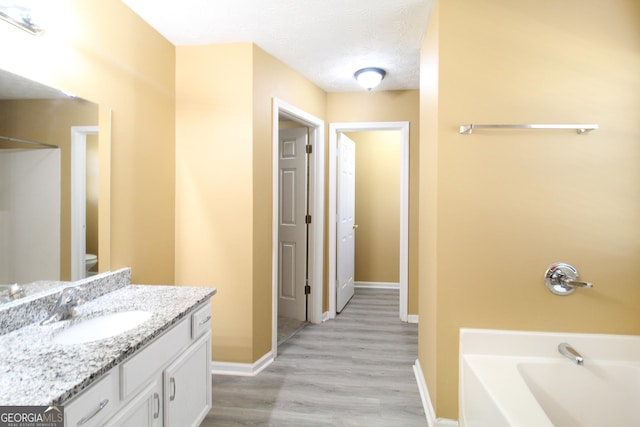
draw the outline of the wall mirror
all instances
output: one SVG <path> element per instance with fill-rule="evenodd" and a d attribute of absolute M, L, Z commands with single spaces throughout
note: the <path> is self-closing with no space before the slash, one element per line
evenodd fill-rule
<path fill-rule="evenodd" d="M 63 286 L 67 282 L 108 270 L 110 255 L 108 251 L 109 232 L 110 132 L 110 113 L 96 103 L 66 94 L 61 91 L 0 69 L 0 304 L 15 303 L 28 300 Z"/>

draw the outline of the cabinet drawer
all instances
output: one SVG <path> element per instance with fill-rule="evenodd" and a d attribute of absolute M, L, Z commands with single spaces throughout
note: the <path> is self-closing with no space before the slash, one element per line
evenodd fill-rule
<path fill-rule="evenodd" d="M 192 314 L 192 319 L 191 335 L 192 339 L 195 339 L 211 329 L 211 303 L 207 303 L 202 307 L 200 308 Z"/>
<path fill-rule="evenodd" d="M 72 427 L 80 426 L 85 427 L 100 426 L 112 415 L 119 404 L 118 397 L 118 387 L 117 370 L 111 370 L 95 383 L 70 403 L 64 405 L 65 419 L 65 427 Z"/>
<path fill-rule="evenodd" d="M 120 367 L 120 398 L 123 400 L 134 394 L 142 387 L 150 381 L 153 375 L 157 373 L 188 346 L 191 340 L 190 335 L 190 325 L 187 318 L 185 318 L 130 359 L 124 362 Z"/>

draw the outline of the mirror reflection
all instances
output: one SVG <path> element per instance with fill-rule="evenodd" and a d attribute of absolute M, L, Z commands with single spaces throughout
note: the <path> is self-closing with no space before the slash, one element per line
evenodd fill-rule
<path fill-rule="evenodd" d="M 99 267 L 98 240 L 98 185 L 99 167 L 98 144 L 98 104 L 67 95 L 62 92 L 0 69 L 0 303 L 9 302 L 42 292 L 71 280 L 77 280 L 96 273 Z"/>

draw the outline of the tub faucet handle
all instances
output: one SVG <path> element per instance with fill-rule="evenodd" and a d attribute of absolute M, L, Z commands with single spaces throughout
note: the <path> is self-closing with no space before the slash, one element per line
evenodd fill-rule
<path fill-rule="evenodd" d="M 565 263 L 555 263 L 548 268 L 545 274 L 545 285 L 551 292 L 557 295 L 568 295 L 574 292 L 576 288 L 592 288 L 594 284 L 577 280 L 579 276 L 575 267 Z"/>

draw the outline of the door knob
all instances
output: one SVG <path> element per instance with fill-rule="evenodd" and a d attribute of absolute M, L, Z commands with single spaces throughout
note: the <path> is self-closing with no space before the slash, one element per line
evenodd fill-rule
<path fill-rule="evenodd" d="M 353 227 L 354 231 L 355 230 L 358 228 L 358 224 L 354 224 Z"/>

